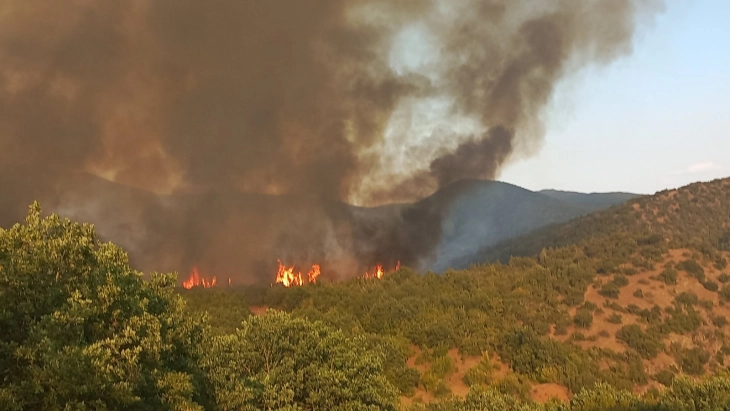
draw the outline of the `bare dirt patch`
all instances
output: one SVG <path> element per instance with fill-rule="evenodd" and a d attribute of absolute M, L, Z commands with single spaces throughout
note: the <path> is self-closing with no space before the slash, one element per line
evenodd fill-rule
<path fill-rule="evenodd" d="M 566 401 L 570 400 L 570 392 L 567 387 L 553 383 L 546 383 L 544 384 L 536 384 L 531 389 L 531 397 L 533 401 L 542 403 L 547 402 L 552 399 L 557 399 L 562 401 Z"/>
<path fill-rule="evenodd" d="M 269 308 L 270 307 L 263 305 L 265 306 L 253 306 L 249 307 L 250 310 L 253 315 L 258 316 L 262 316 L 266 314 L 266 312 Z"/>

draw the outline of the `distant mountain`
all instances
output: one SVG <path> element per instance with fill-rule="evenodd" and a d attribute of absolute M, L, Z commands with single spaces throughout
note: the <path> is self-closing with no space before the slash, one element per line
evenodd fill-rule
<path fill-rule="evenodd" d="M 533 256 L 548 247 L 561 247 L 578 244 L 599 237 L 613 236 L 617 233 L 639 235 L 644 232 L 662 233 L 671 240 L 675 247 L 696 247 L 703 242 L 717 242 L 719 237 L 723 235 L 730 237 L 729 224 L 726 220 L 728 207 L 726 200 L 730 192 L 730 178 L 703 183 L 697 183 L 675 190 L 665 190 L 652 196 L 636 197 L 621 206 L 590 214 L 562 224 L 553 224 L 522 235 L 487 246 L 470 255 L 466 255 L 453 265 L 467 268 L 470 264 L 496 261 L 507 262 L 512 256 Z M 581 198 L 581 195 L 569 197 Z M 624 194 L 617 194 L 617 199 Z"/>
<path fill-rule="evenodd" d="M 564 191 L 554 190 L 543 190 L 538 193 L 549 196 L 555 199 L 575 204 L 579 204 L 591 207 L 595 207 L 597 210 L 611 207 L 611 206 L 624 203 L 640 196 L 636 194 L 619 192 L 607 193 L 584 193 Z"/>
<path fill-rule="evenodd" d="M 445 204 L 449 207 L 444 212 L 444 218 L 441 223 L 441 237 L 433 259 L 428 266 L 431 271 L 440 272 L 450 268 L 462 267 L 478 261 L 470 259 L 478 250 L 551 224 L 565 222 L 580 216 L 623 203 L 639 196 L 625 193 L 588 194 L 554 191 L 534 192 L 508 183 L 487 181 L 465 180 L 448 187 L 434 194 L 428 201 L 437 204 Z"/>

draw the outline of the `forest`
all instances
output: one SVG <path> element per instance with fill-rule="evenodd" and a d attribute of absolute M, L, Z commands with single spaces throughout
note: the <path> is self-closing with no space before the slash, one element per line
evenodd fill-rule
<path fill-rule="evenodd" d="M 481 264 L 440 274 L 418 273 L 405 266 L 380 278 L 362 278 L 287 288 L 279 285 L 180 289 L 175 274 L 140 273 L 131 268 L 125 252 L 113 244 L 100 241 L 91 225 L 43 214 L 38 203 L 31 206 L 25 223 L 0 230 L 0 394 L 0 410 L 433 410 L 730 410 L 730 338 L 727 334 L 730 315 L 730 178 L 658 193 L 480 250 Z"/>

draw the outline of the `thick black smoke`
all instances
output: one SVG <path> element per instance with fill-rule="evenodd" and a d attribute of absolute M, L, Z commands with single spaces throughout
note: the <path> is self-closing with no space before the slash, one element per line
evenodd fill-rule
<path fill-rule="evenodd" d="M 297 261 L 325 259 L 339 272 L 402 252 L 404 263 L 416 264 L 438 239 L 440 219 L 448 203 L 434 208 L 400 207 L 368 213 L 341 204 L 352 200 L 366 204 L 413 200 L 465 177 L 493 179 L 515 148 L 541 139 L 539 118 L 559 80 L 589 62 L 606 63 L 630 50 L 635 24 L 654 4 L 648 0 L 551 0 L 542 2 L 505 0 L 316 0 L 137 0 L 128 2 L 21 0 L 5 0 L 0 7 L 0 218 L 4 224 L 18 219 L 31 199 L 42 199 L 51 210 L 93 219 L 105 236 L 128 246 L 142 266 L 164 269 L 200 264 L 210 271 L 249 278 L 267 270 L 274 254 Z M 448 106 L 441 123 L 469 122 L 471 129 L 438 127 L 427 139 L 415 132 L 413 122 L 395 120 L 418 112 L 417 102 L 438 100 Z M 425 63 L 393 54 L 404 32 L 414 28 L 427 48 Z M 414 161 L 391 161 L 410 155 L 420 153 Z M 126 186 L 108 184 L 90 175 L 99 176 Z M 388 147 L 411 147 L 400 155 Z"/>

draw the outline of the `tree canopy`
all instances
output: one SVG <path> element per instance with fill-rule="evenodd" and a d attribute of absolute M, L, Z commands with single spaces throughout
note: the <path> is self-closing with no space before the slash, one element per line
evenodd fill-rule
<path fill-rule="evenodd" d="M 176 275 L 152 273 L 147 279 L 129 266 L 127 255 L 115 245 L 98 241 L 92 226 L 73 222 L 54 215 L 43 218 L 38 204 L 33 204 L 24 224 L 0 231 L 0 408 L 4 410 L 101 410 L 124 409 L 149 410 L 339 410 L 396 410 L 396 392 L 383 375 L 384 352 L 367 348 L 361 339 L 353 339 L 322 323 L 293 318 L 283 313 L 245 319 L 234 334 L 213 336 L 204 317 L 185 309 L 185 302 L 175 290 Z"/>

